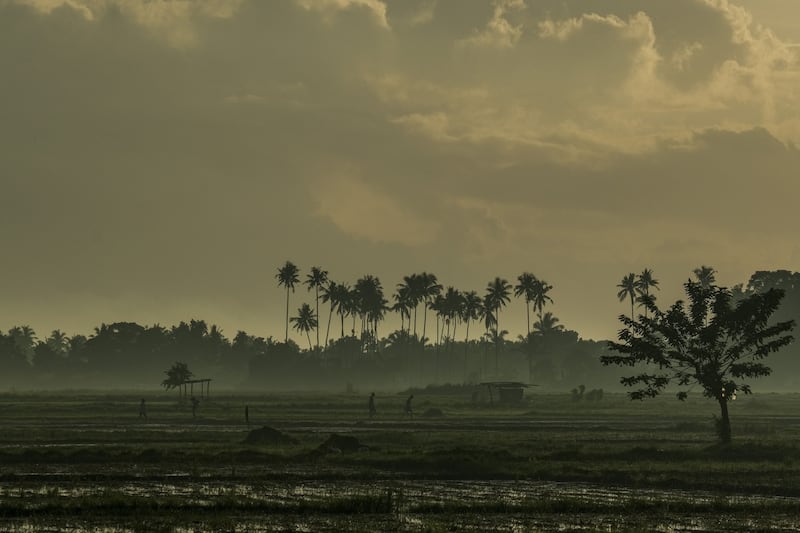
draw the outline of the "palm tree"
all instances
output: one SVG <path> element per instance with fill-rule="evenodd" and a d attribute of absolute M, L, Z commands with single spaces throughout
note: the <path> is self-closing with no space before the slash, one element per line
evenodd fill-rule
<path fill-rule="evenodd" d="M 534 330 L 540 334 L 545 334 L 552 331 L 564 331 L 564 326 L 559 323 L 559 319 L 550 312 L 546 312 L 543 316 L 540 316 L 539 320 L 534 323 Z"/>
<path fill-rule="evenodd" d="M 294 329 L 301 333 L 306 333 L 309 345 L 309 352 L 313 349 L 309 332 L 313 329 L 318 327 L 318 320 L 309 304 L 304 303 L 298 310 L 298 315 L 290 319 L 293 324 L 293 329 Z"/>
<path fill-rule="evenodd" d="M 631 320 L 634 320 L 634 306 L 636 295 L 636 275 L 633 273 L 629 273 L 628 275 L 624 276 L 620 283 L 616 286 L 620 289 L 617 294 L 618 299 L 622 302 L 627 298 L 630 298 L 631 304 Z"/>
<path fill-rule="evenodd" d="M 325 303 L 329 303 L 330 306 L 329 311 L 329 317 L 326 330 L 325 345 L 327 349 L 331 322 L 335 307 L 335 302 L 332 296 L 337 284 L 331 280 L 327 284 L 322 286 L 321 291 L 321 300 Z"/>
<path fill-rule="evenodd" d="M 305 283 L 307 286 L 309 291 L 315 289 L 316 315 L 319 318 L 319 312 L 320 288 L 324 288 L 328 282 L 328 272 L 315 265 L 307 275 Z M 316 327 L 316 345 L 318 350 L 320 345 L 319 340 L 319 326 Z"/>
<path fill-rule="evenodd" d="M 530 303 L 533 298 L 535 284 L 537 279 L 533 274 L 526 272 L 518 276 L 518 283 L 514 288 L 514 293 L 515 297 L 519 297 L 524 296 L 526 305 L 527 331 L 529 337 L 531 329 L 530 314 Z"/>
<path fill-rule="evenodd" d="M 69 338 L 65 333 L 56 328 L 46 340 L 46 345 L 55 353 L 61 356 L 65 356 L 69 350 Z"/>
<path fill-rule="evenodd" d="M 499 331 L 499 310 L 503 307 L 510 301 L 511 285 L 507 280 L 497 277 L 487 285 L 486 301 L 487 305 L 487 314 L 490 310 L 494 312 L 494 326 L 495 331 Z M 498 358 L 499 360 L 499 343 L 495 342 L 495 374 L 497 374 L 499 369 Z M 496 341 L 500 336 L 495 336 Z"/>
<path fill-rule="evenodd" d="M 30 362 L 32 360 L 34 353 L 34 349 L 37 339 L 34 329 L 27 325 L 22 326 L 16 326 L 11 328 L 8 333 L 13 339 L 14 343 L 20 352 L 24 354 L 26 359 Z"/>
<path fill-rule="evenodd" d="M 278 285 L 286 287 L 286 319 L 285 342 L 288 342 L 289 309 L 289 292 L 290 288 L 294 293 L 294 287 L 299 281 L 299 271 L 298 267 L 289 261 L 286 261 L 285 265 L 278 269 L 278 273 L 275 277 L 278 281 Z"/>
<path fill-rule="evenodd" d="M 409 291 L 407 286 L 399 284 L 393 298 L 395 302 L 391 308 L 392 311 L 400 314 L 401 318 L 401 332 L 404 331 L 405 319 L 408 318 L 409 322 L 409 331 L 410 329 L 410 310 L 412 306 L 412 302 L 409 296 Z"/>
<path fill-rule="evenodd" d="M 715 276 L 717 272 L 713 267 L 702 265 L 702 266 L 693 270 L 693 272 L 696 277 L 702 288 L 706 289 L 713 285 L 716 281 Z"/>
<path fill-rule="evenodd" d="M 659 290 L 658 286 L 659 282 L 653 276 L 653 271 L 646 267 L 639 275 L 636 282 L 636 288 L 639 295 L 638 299 L 641 305 L 644 305 L 645 318 L 648 312 L 646 301 L 650 298 L 650 289 L 653 288 Z"/>
<path fill-rule="evenodd" d="M 467 375 L 467 358 L 469 338 L 469 327 L 471 321 L 475 321 L 480 319 L 483 308 L 483 303 L 480 297 L 475 291 L 469 291 L 463 295 L 463 303 L 461 309 L 461 319 L 465 322 L 466 328 L 464 352 L 464 380 L 466 383 Z"/>
<path fill-rule="evenodd" d="M 441 291 L 443 286 L 438 283 L 437 277 L 433 274 L 424 272 L 419 275 L 420 295 L 425 304 L 423 308 L 424 312 L 423 323 L 422 342 L 424 347 L 426 340 L 427 309 L 430 304 Z"/>
<path fill-rule="evenodd" d="M 331 296 L 333 301 L 341 320 L 341 328 L 340 337 L 343 338 L 345 336 L 344 331 L 344 318 L 349 315 L 352 307 L 351 303 L 352 299 L 350 286 L 346 284 L 337 284 Z"/>
<path fill-rule="evenodd" d="M 535 309 L 540 320 L 541 320 L 544 307 L 548 302 L 553 303 L 552 298 L 547 294 L 553 287 L 543 280 L 537 279 L 534 283 L 532 296 L 534 311 Z"/>
<path fill-rule="evenodd" d="M 403 292 L 405 293 L 409 308 L 414 308 L 414 320 L 413 333 L 416 337 L 417 331 L 417 309 L 419 304 L 422 300 L 422 280 L 418 274 L 413 274 L 408 276 L 403 276 L 403 282 L 397 285 L 398 292 Z M 411 326 L 409 323 L 409 330 L 411 330 Z"/>

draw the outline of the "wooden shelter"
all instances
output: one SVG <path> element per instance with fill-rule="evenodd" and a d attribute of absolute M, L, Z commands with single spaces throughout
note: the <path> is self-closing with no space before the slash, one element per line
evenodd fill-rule
<path fill-rule="evenodd" d="M 183 397 L 194 396 L 193 390 L 194 384 L 200 384 L 200 398 L 210 398 L 210 386 L 211 378 L 188 380 L 183 382 L 180 386 L 181 396 Z"/>
<path fill-rule="evenodd" d="M 486 386 L 489 393 L 490 403 L 493 404 L 496 392 L 499 404 L 513 404 L 522 403 L 524 396 L 524 389 L 532 385 L 526 384 L 521 382 L 501 381 L 483 382 L 478 385 L 482 386 Z"/>

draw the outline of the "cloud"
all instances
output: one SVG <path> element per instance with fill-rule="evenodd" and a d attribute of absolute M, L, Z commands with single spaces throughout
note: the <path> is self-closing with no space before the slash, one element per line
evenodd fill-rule
<path fill-rule="evenodd" d="M 317 179 L 310 188 L 309 192 L 315 202 L 317 215 L 327 218 L 342 232 L 349 236 L 380 243 L 392 243 L 411 247 L 433 243 L 438 237 L 438 225 L 428 217 L 414 212 L 400 204 L 389 195 L 357 176 L 358 173 L 345 167 L 333 173 L 326 172 L 325 177 Z"/>
<path fill-rule="evenodd" d="M 387 18 L 387 8 L 385 3 L 380 0 L 295 0 L 296 3 L 306 10 L 311 11 L 317 11 L 324 14 L 329 15 L 333 14 L 337 12 L 355 9 L 363 9 L 367 10 L 378 25 L 389 30 L 389 22 Z"/>
<path fill-rule="evenodd" d="M 458 42 L 458 45 L 494 48 L 513 48 L 522 35 L 524 27 L 520 24 L 514 25 L 507 17 L 517 11 L 524 10 L 526 6 L 524 0 L 493 0 L 493 14 L 484 29 L 475 31 L 473 35 Z"/>
<path fill-rule="evenodd" d="M 131 0 L 12 0 L 13 2 L 31 7 L 43 14 L 49 14 L 60 8 L 72 9 L 88 21 L 96 21 L 102 18 L 110 11 L 116 10 L 132 20 L 163 38 L 170 44 L 179 48 L 194 46 L 198 39 L 194 21 L 199 18 L 230 18 L 235 15 L 244 0 L 161 0 L 153 1 Z"/>

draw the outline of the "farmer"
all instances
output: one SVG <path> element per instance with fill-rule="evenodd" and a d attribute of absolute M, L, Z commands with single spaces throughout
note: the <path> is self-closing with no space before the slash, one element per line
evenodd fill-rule
<path fill-rule="evenodd" d="M 191 400 L 193 418 L 197 417 L 196 416 L 196 411 L 198 406 L 200 402 L 193 396 L 192 395 Z"/>
<path fill-rule="evenodd" d="M 369 409 L 369 417 L 371 420 L 376 413 L 375 398 L 375 394 L 376 393 L 372 392 L 369 398 L 368 411 Z"/>
<path fill-rule="evenodd" d="M 142 398 L 139 405 L 139 418 L 144 418 L 146 422 L 147 418 L 147 414 L 146 409 L 145 400 L 146 399 Z"/>
<path fill-rule="evenodd" d="M 414 397 L 413 395 L 414 394 L 410 395 L 405 404 L 404 412 L 405 416 L 407 416 L 413 419 L 412 401 Z"/>

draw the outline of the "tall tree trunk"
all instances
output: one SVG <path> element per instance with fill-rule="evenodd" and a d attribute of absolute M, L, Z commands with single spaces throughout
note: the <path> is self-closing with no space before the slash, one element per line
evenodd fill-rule
<path fill-rule="evenodd" d="M 288 333 L 289 311 L 289 289 L 287 286 L 286 295 L 286 314 L 285 339 L 285 343 L 288 342 Z"/>
<path fill-rule="evenodd" d="M 313 347 L 310 336 L 310 330 L 306 330 L 307 337 L 309 345 L 309 351 L 313 351 Z"/>
<path fill-rule="evenodd" d="M 327 349 L 329 338 L 330 328 L 333 312 L 333 305 L 331 303 L 328 323 L 327 326 L 325 341 L 325 345 Z"/>
<path fill-rule="evenodd" d="M 464 384 L 468 383 L 467 382 L 467 371 L 468 373 L 467 366 L 468 349 L 469 327 L 470 322 L 468 318 L 466 322 L 465 348 L 464 349 Z"/>
<path fill-rule="evenodd" d="M 495 377 L 499 376 L 498 375 L 499 369 L 499 343 L 500 339 L 499 316 L 499 306 L 494 313 L 496 313 L 495 320 L 496 331 L 495 346 Z"/>
<path fill-rule="evenodd" d="M 631 295 L 631 319 L 632 321 L 635 320 L 634 315 L 634 297 L 635 296 Z"/>
<path fill-rule="evenodd" d="M 731 441 L 731 430 L 728 409 L 728 401 L 726 397 L 722 397 L 718 399 L 721 411 L 721 418 L 718 429 L 720 441 L 725 444 L 730 443 Z"/>
<path fill-rule="evenodd" d="M 317 326 L 316 329 L 316 344 L 318 351 L 320 346 L 319 337 L 319 287 L 315 286 L 316 309 Z"/>
<path fill-rule="evenodd" d="M 530 326 L 530 303 L 529 298 L 528 300 L 526 296 L 526 303 L 527 323 L 527 333 L 529 339 L 531 333 Z"/>
<path fill-rule="evenodd" d="M 340 312 L 341 322 L 341 338 L 344 338 L 344 322 L 345 316 L 343 312 L 341 314 Z"/>
<path fill-rule="evenodd" d="M 427 320 L 427 301 L 424 305 L 423 314 L 423 327 L 422 336 L 423 348 L 425 345 L 426 328 Z"/>
<path fill-rule="evenodd" d="M 414 322 L 413 333 L 415 337 L 417 334 L 417 313 L 418 303 L 414 308 Z"/>

